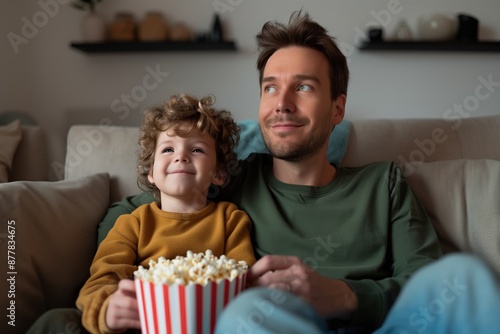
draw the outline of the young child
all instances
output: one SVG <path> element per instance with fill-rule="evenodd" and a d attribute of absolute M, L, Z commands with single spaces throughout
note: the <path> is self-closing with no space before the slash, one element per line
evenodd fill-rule
<path fill-rule="evenodd" d="M 139 142 L 140 146 L 138 169 L 138 180 L 141 187 L 151 192 L 159 202 L 143 205 L 130 214 L 121 216 L 99 247 L 90 269 L 90 277 L 81 290 L 76 305 L 82 312 L 82 323 L 87 330 L 94 333 L 123 331 L 130 328 L 140 328 L 139 316 L 132 277 L 139 265 L 147 267 L 151 259 L 157 260 L 161 256 L 168 258 L 186 254 L 188 250 L 198 253 L 210 249 L 216 257 L 224 254 L 229 258 L 246 261 L 249 266 L 255 262 L 250 236 L 250 220 L 246 213 L 238 209 L 234 204 L 226 202 L 211 202 L 207 200 L 210 184 L 223 185 L 225 178 L 225 170 L 230 162 L 237 159 L 233 150 L 239 140 L 238 127 L 228 111 L 217 111 L 211 108 L 213 101 L 212 97 L 196 98 L 183 94 L 173 96 L 160 107 L 147 110 L 142 123 Z"/>

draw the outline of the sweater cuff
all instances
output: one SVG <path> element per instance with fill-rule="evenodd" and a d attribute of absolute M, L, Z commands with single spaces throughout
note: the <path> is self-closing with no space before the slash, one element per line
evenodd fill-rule
<path fill-rule="evenodd" d="M 357 306 L 349 324 L 352 326 L 358 326 L 370 329 L 375 329 L 381 326 L 388 312 L 389 308 L 386 304 L 374 282 L 367 280 L 351 280 L 345 279 L 344 282 L 349 285 L 356 295 L 357 301 Z"/>

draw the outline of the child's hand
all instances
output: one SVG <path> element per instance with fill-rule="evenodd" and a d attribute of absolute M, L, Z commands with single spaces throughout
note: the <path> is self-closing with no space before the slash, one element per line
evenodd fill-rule
<path fill-rule="evenodd" d="M 106 324 L 108 328 L 114 331 L 119 331 L 129 329 L 140 329 L 140 321 L 136 297 L 134 281 L 129 279 L 123 279 L 119 282 L 118 289 L 111 295 L 107 310 L 106 311 Z"/>

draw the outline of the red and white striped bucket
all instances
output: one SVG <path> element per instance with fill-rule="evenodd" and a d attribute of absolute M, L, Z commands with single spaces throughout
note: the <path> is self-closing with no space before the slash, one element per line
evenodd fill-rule
<path fill-rule="evenodd" d="M 232 280 L 222 280 L 218 283 L 210 282 L 204 286 L 199 284 L 177 285 L 156 284 L 139 279 L 135 279 L 136 291 L 140 317 L 142 333 L 147 334 L 212 334 L 215 329 L 216 320 L 229 302 L 244 289 L 246 280 L 246 272 L 243 275 Z"/>

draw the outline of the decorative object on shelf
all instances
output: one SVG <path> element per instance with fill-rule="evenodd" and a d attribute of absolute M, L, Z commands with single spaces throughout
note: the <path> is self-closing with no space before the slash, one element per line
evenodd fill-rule
<path fill-rule="evenodd" d="M 455 38 L 457 26 L 456 18 L 453 18 L 447 15 L 441 14 L 432 14 L 419 17 L 418 22 L 418 39 L 424 41 L 439 41 L 452 40 Z"/>
<path fill-rule="evenodd" d="M 458 14 L 458 27 L 456 37 L 457 41 L 468 42 L 477 42 L 478 38 L 479 20 L 476 18 L 467 14 L 461 13 L 463 14 Z"/>
<path fill-rule="evenodd" d="M 103 18 L 96 13 L 89 13 L 82 19 L 82 29 L 84 40 L 88 42 L 102 42 L 106 40 L 106 24 Z"/>
<path fill-rule="evenodd" d="M 405 19 L 401 19 L 398 23 L 395 28 L 394 37 L 395 40 L 400 41 L 408 41 L 413 40 L 413 34 L 406 20 Z"/>
<path fill-rule="evenodd" d="M 220 42 L 224 40 L 223 28 L 222 25 L 220 17 L 217 13 L 214 16 L 214 18 L 210 35 L 210 40 L 213 42 Z"/>
<path fill-rule="evenodd" d="M 149 12 L 142 21 L 139 26 L 138 33 L 138 40 L 146 42 L 153 42 L 164 41 L 169 38 L 169 28 L 165 19 L 161 12 Z"/>
<path fill-rule="evenodd" d="M 114 21 L 111 23 L 109 31 L 109 41 L 131 41 L 135 40 L 136 24 L 135 20 L 132 13 L 126 12 L 117 12 Z"/>
<path fill-rule="evenodd" d="M 171 26 L 170 40 L 175 41 L 190 41 L 193 39 L 193 35 L 191 31 L 185 24 L 181 23 L 177 23 Z"/>
<path fill-rule="evenodd" d="M 77 9 L 85 11 L 89 11 L 82 20 L 82 30 L 83 36 L 85 41 L 90 42 L 102 42 L 106 40 L 106 24 L 104 20 L 100 15 L 96 13 L 96 5 L 103 0 L 76 0 L 72 2 L 72 6 Z"/>
<path fill-rule="evenodd" d="M 368 42 L 382 42 L 383 40 L 383 29 L 381 28 L 372 28 L 368 29 L 368 35 L 369 41 L 365 41 Z"/>
<path fill-rule="evenodd" d="M 72 2 L 72 6 L 75 8 L 80 10 L 92 12 L 96 12 L 96 7 L 98 3 L 102 1 L 103 0 L 75 0 Z"/>

